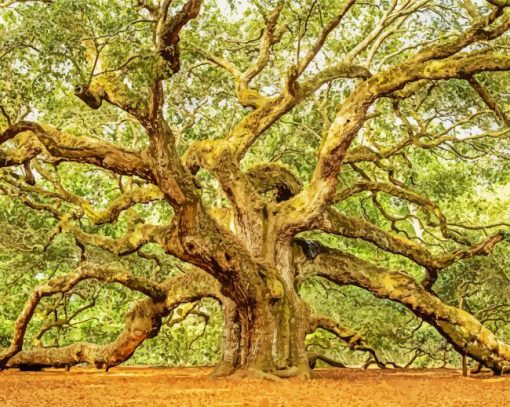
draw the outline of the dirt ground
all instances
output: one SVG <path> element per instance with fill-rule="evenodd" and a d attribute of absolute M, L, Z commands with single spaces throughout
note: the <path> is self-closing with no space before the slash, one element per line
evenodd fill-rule
<path fill-rule="evenodd" d="M 273 382 L 265 380 L 237 380 L 211 379 L 207 377 L 209 369 L 126 368 L 113 368 L 109 373 L 84 368 L 74 368 L 69 372 L 58 370 L 47 370 L 43 372 L 22 372 L 11 370 L 0 373 L 0 406 L 102 406 L 211 406 L 314 406 L 318 407 L 335 406 L 477 406 L 510 406 L 510 377 L 498 377 L 487 374 L 464 378 L 457 370 L 381 370 L 335 369 L 316 370 L 314 379 L 305 382 L 292 380 Z"/>

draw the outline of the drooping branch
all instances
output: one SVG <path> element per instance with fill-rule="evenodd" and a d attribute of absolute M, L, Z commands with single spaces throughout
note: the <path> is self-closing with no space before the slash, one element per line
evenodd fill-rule
<path fill-rule="evenodd" d="M 41 299 L 59 293 L 64 293 L 68 292 L 80 282 L 89 279 L 94 279 L 105 282 L 114 282 L 119 283 L 135 291 L 139 291 L 156 300 L 160 300 L 165 297 L 165 292 L 159 284 L 133 275 L 117 265 L 99 265 L 91 263 L 84 263 L 73 273 L 69 275 L 55 278 L 38 287 L 33 291 L 20 314 L 15 324 L 14 335 L 10 346 L 0 352 L 0 367 L 3 367 L 10 358 L 20 351 L 23 344 L 23 341 L 27 327 Z"/>
<path fill-rule="evenodd" d="M 330 208 L 322 217 L 317 224 L 317 228 L 325 232 L 339 235 L 351 238 L 359 238 L 372 243 L 378 247 L 395 254 L 399 254 L 404 256 L 416 263 L 424 267 L 430 274 L 427 285 L 431 285 L 437 277 L 437 271 L 445 268 L 459 260 L 478 256 L 489 255 L 497 244 L 505 239 L 505 234 L 501 232 L 493 235 L 481 242 L 472 246 L 463 247 L 448 253 L 439 255 L 432 252 L 424 245 L 396 235 L 394 235 L 381 229 L 377 226 L 366 221 L 361 218 L 349 217 L 334 209 Z"/>
<path fill-rule="evenodd" d="M 42 348 L 21 351 L 11 358 L 6 364 L 6 368 L 18 368 L 30 370 L 36 370 L 47 367 L 69 367 L 82 363 L 87 363 L 98 368 L 109 368 L 123 362 L 131 357 L 140 344 L 146 339 L 156 336 L 161 326 L 161 306 L 148 298 L 139 302 L 128 312 L 124 329 L 113 342 L 103 345 L 81 342 L 62 347 Z"/>
<path fill-rule="evenodd" d="M 499 374 L 510 367 L 510 346 L 498 339 L 474 317 L 467 312 L 444 303 L 435 295 L 421 286 L 410 276 L 402 272 L 389 271 L 341 251 L 325 247 L 318 242 L 314 242 L 315 251 L 313 256 L 307 256 L 300 248 L 301 254 L 298 263 L 302 273 L 322 277 L 340 285 L 354 285 L 369 291 L 378 297 L 392 300 L 401 303 L 418 316 L 432 325 L 461 353 L 466 354 L 489 367 Z"/>
<path fill-rule="evenodd" d="M 319 328 L 323 329 L 337 337 L 348 344 L 350 350 L 365 352 L 369 353 L 374 362 L 376 363 L 379 368 L 385 368 L 386 364 L 382 362 L 374 349 L 366 343 L 366 341 L 357 333 L 348 328 L 342 326 L 327 316 L 319 315 L 312 315 L 310 319 L 310 333 Z M 329 358 L 314 353 L 309 356 L 309 364 L 314 366 L 317 360 L 321 360 L 329 364 L 334 367 L 346 367 L 341 364 Z"/>
<path fill-rule="evenodd" d="M 85 263 L 79 268 L 90 270 L 77 281 L 72 276 L 51 280 L 45 285 L 52 285 L 52 289 L 44 289 L 44 297 L 59 292 L 68 291 L 80 281 L 89 278 L 93 278 L 106 282 L 115 282 L 120 283 L 131 289 L 144 292 L 149 298 L 138 301 L 127 314 L 125 327 L 114 341 L 105 345 L 99 345 L 81 342 L 62 347 L 52 348 L 39 348 L 21 351 L 21 342 L 16 352 L 2 353 L 2 362 L 9 368 L 18 367 L 30 369 L 39 369 L 45 367 L 69 367 L 81 363 L 87 363 L 94 366 L 107 369 L 129 359 L 144 340 L 156 336 L 161 326 L 162 320 L 167 315 L 178 305 L 199 300 L 205 297 L 211 297 L 220 301 L 224 300 L 218 282 L 199 269 L 192 269 L 184 274 L 172 277 L 160 284 L 134 276 L 117 267 L 112 268 L 110 275 L 104 271 L 108 266 Z"/>
<path fill-rule="evenodd" d="M 32 209 L 39 211 L 44 211 L 49 213 L 57 219 L 61 219 L 64 215 L 60 209 L 56 205 L 41 203 L 35 201 L 24 191 L 22 191 L 10 188 L 4 185 L 0 185 L 0 191 L 5 195 L 10 197 L 19 199 L 23 204 Z"/>

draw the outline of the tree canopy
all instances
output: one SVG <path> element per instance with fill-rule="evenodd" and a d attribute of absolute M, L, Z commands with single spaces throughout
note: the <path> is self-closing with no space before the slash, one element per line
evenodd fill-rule
<path fill-rule="evenodd" d="M 506 0 L 212 0 L 77 0 L 7 1 L 0 6 L 0 367 L 36 368 L 87 363 L 108 368 L 132 358 L 135 363 L 216 365 L 215 375 L 308 376 L 318 360 L 334 366 L 458 366 L 462 356 L 499 374 L 510 370 L 510 267 L 508 262 L 510 229 L 510 2 Z"/>

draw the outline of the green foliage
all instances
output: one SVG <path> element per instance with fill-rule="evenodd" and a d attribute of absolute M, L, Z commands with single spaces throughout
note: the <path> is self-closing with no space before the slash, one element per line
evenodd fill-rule
<path fill-rule="evenodd" d="M 56 0 L 50 5 L 33 1 L 0 11 L 0 105 L 6 112 L 0 116 L 0 130 L 7 125 L 7 116 L 14 122 L 27 118 L 50 123 L 71 134 L 113 142 L 125 148 L 142 151 L 148 144 L 147 136 L 133 118 L 105 103 L 97 112 L 87 108 L 74 94 L 75 85 L 84 85 L 107 71 L 122 73 L 130 95 L 140 105 L 154 76 L 153 25 L 149 13 L 135 6 L 137 1 Z M 509 137 L 480 137 L 461 144 L 458 140 L 498 129 L 498 121 L 464 80 L 434 82 L 397 106 L 406 117 L 421 116 L 423 123 L 410 119 L 412 127 L 424 143 L 432 142 L 439 133 L 458 137 L 429 149 L 412 143 L 390 158 L 343 167 L 339 180 L 339 191 L 361 180 L 360 172 L 385 183 L 391 176 L 437 204 L 451 224 L 488 225 L 510 222 L 510 167 L 508 163 Z M 206 1 L 199 19 L 192 21 L 181 35 L 182 71 L 166 80 L 165 118 L 180 137 L 178 149 L 182 155 L 194 141 L 224 137 L 247 113 L 236 100 L 233 76 L 205 61 L 200 50 L 220 56 L 244 70 L 256 56 L 264 18 L 256 10 L 270 10 L 275 1 Z M 379 299 L 356 287 L 338 287 L 314 277 L 301 285 L 301 294 L 315 312 L 325 314 L 359 332 L 386 359 L 404 365 L 412 359 L 412 367 L 459 365 L 458 356 L 429 324 L 419 322 L 404 306 Z M 14 196 L 1 192 L 0 203 L 0 348 L 9 344 L 15 320 L 34 287 L 52 277 L 70 272 L 80 261 L 80 252 L 69 234 L 59 234 L 47 247 L 47 237 L 58 222 L 43 212 L 30 209 Z M 305 184 L 310 180 L 327 123 L 355 85 L 355 80 L 333 81 L 279 120 L 256 141 L 240 164 L 245 170 L 260 162 L 279 162 L 289 166 Z M 109 343 L 121 331 L 125 314 L 133 302 L 142 297 L 116 285 L 83 284 L 61 298 L 45 299 L 35 314 L 25 341 L 31 347 L 44 322 L 65 318 L 93 302 L 66 325 L 51 329 L 42 336 L 42 346 L 64 345 L 78 341 Z M 510 231 L 502 231 L 505 239 L 492 256 L 463 261 L 443 271 L 433 289 L 445 302 L 464 308 L 478 317 L 502 339 L 510 340 L 509 304 Z M 208 323 L 194 315 L 173 326 L 169 318 L 158 337 L 144 343 L 130 363 L 165 365 L 210 365 L 219 360 L 222 320 L 221 307 L 212 300 L 203 300 L 198 307 L 210 317 Z M 273 45 L 269 64 L 253 82 L 269 98 L 283 88 L 288 66 L 313 45 L 325 22 L 335 15 L 343 1 L 290 1 L 281 16 L 285 29 L 280 42 Z M 380 192 L 375 203 L 370 193 L 364 192 L 336 205 L 347 215 L 362 218 L 386 230 L 417 242 L 425 242 L 437 256 L 458 246 L 442 237 L 437 217 L 406 201 Z M 466 27 L 467 19 L 459 1 L 435 1 L 429 10 L 409 17 L 399 34 L 390 36 L 375 55 L 370 69 L 385 69 L 411 55 L 417 47 L 404 47 L 429 40 L 441 33 L 447 36 Z M 63 162 L 56 167 L 42 162 L 41 167 L 59 178 L 63 188 L 101 209 L 121 194 L 123 185 L 139 180 L 120 178 L 96 167 Z M 390 0 L 356 3 L 341 27 L 328 38 L 317 64 L 303 76 L 336 62 L 337 55 L 351 51 L 377 24 Z M 410 137 L 409 130 L 393 109 L 393 100 L 381 99 L 372 106 L 369 118 L 351 148 L 378 151 L 393 147 Z M 405 258 L 385 252 L 366 242 L 307 231 L 306 236 L 393 270 L 404 270 L 420 282 L 426 277 L 423 269 Z M 114 223 L 100 226 L 84 219 L 81 225 L 86 232 L 117 238 L 140 223 L 165 224 L 172 220 L 173 210 L 164 202 L 134 205 Z M 103 250 L 90 248 L 89 259 L 99 262 L 121 261 L 136 275 L 161 281 L 182 271 L 182 263 L 151 244 L 142 251 L 159 256 L 162 266 L 133 254 L 119 258 Z M 331 335 L 319 330 L 308 337 L 308 349 L 321 350 L 351 365 L 361 365 L 368 355 L 351 351 Z M 502 72 L 479 75 L 479 79 L 506 112 L 510 107 L 510 74 Z M 205 206 L 228 205 L 213 175 L 203 170 L 196 174 Z M 496 229 L 454 228 L 475 243 Z M 52 202 L 51 197 L 29 194 L 38 204 Z M 38 186 L 53 191 L 53 184 L 39 176 Z M 95 71 L 91 68 L 99 50 L 101 55 Z M 508 36 L 501 38 L 501 46 L 508 48 Z M 393 223 L 381 210 L 399 219 Z M 360 63 L 366 62 L 368 52 L 362 52 Z M 24 173 L 18 168 L 12 172 L 20 178 Z M 453 13 L 446 20 L 445 9 Z M 306 30 L 303 25 L 309 10 Z"/>

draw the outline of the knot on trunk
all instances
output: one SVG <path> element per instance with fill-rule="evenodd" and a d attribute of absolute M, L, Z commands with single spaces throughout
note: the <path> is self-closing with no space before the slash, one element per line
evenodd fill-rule
<path fill-rule="evenodd" d="M 322 252 L 322 248 L 321 244 L 315 241 L 298 238 L 299 239 L 294 239 L 294 243 L 300 248 L 305 257 L 309 260 L 313 260 Z"/>
<path fill-rule="evenodd" d="M 75 95 L 79 98 L 91 108 L 95 110 L 99 109 L 102 105 L 102 101 L 105 97 L 104 89 L 100 88 L 101 89 L 95 89 L 88 85 L 79 85 L 75 87 Z"/>
<path fill-rule="evenodd" d="M 191 255 L 196 256 L 200 255 L 203 251 L 201 242 L 199 242 L 196 238 L 189 236 L 185 236 L 187 237 L 184 237 L 182 242 L 183 246 L 187 252 Z"/>
<path fill-rule="evenodd" d="M 271 300 L 275 302 L 280 299 L 283 298 L 284 294 L 284 286 L 283 284 L 278 278 L 274 277 L 268 277 L 266 281 L 267 287 L 269 291 Z"/>

